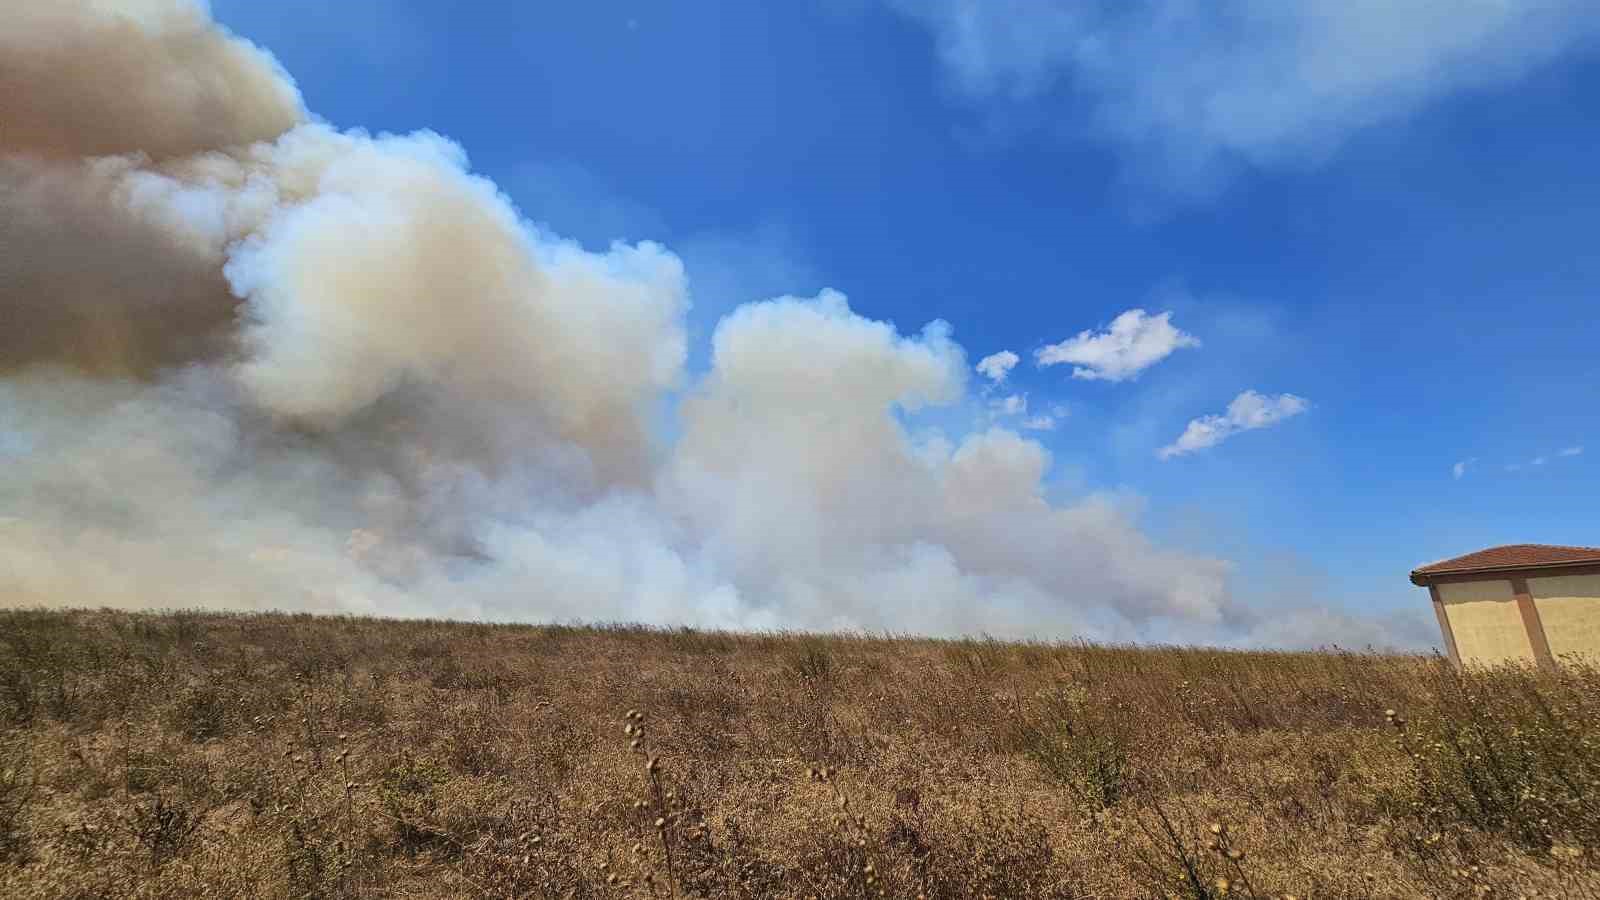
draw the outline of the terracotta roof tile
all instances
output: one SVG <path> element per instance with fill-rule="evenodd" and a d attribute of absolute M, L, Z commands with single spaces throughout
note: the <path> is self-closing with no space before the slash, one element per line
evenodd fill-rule
<path fill-rule="evenodd" d="M 1528 544 L 1516 544 L 1489 548 L 1422 566 L 1412 571 L 1414 582 L 1420 576 L 1545 566 L 1580 563 L 1600 563 L 1600 548 L 1589 547 Z"/>

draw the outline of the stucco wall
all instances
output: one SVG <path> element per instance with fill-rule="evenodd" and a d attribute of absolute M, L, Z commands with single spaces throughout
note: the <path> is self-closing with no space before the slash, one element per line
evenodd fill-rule
<path fill-rule="evenodd" d="M 1538 610 L 1552 654 L 1559 660 L 1565 654 L 1578 654 L 1593 662 L 1600 663 L 1600 574 L 1527 578 L 1529 591 Z"/>
<path fill-rule="evenodd" d="M 1451 626 L 1462 663 L 1468 665 L 1534 661 L 1533 651 L 1509 580 L 1485 580 L 1437 585 L 1437 589 Z"/>

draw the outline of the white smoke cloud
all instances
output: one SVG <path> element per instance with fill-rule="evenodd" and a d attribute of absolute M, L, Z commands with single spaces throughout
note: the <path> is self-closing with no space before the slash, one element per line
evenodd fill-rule
<path fill-rule="evenodd" d="M 1189 421 L 1184 431 L 1174 443 L 1161 448 L 1157 454 L 1162 459 L 1189 454 L 1212 447 L 1241 432 L 1270 427 L 1309 410 L 1309 402 L 1293 394 L 1263 395 L 1252 390 L 1244 390 L 1232 400 L 1223 414 L 1206 416 Z"/>
<path fill-rule="evenodd" d="M 1320 162 L 1359 131 L 1390 124 L 1451 93 L 1508 83 L 1560 56 L 1593 46 L 1600 29 L 1592 0 L 1215 0 L 1208 2 L 983 3 L 972 0 L 889 0 L 890 5 L 933 31 L 941 59 L 966 97 L 983 100 L 1033 100 L 1068 91 L 1091 104 L 1092 130 L 1128 149 L 1172 187 L 1189 190 L 1208 188 L 1230 163 L 1278 167 Z"/>
<path fill-rule="evenodd" d="M 1157 626 L 1199 637 L 1249 625 L 1228 594 L 1230 563 L 1156 547 L 1123 504 L 1092 496 L 1066 505 L 1047 499 L 1048 451 L 1005 427 L 955 435 L 905 426 L 920 409 L 968 403 L 968 360 L 941 321 L 911 336 L 855 313 L 839 292 L 741 305 L 716 327 L 709 373 L 692 384 L 684 376 L 687 282 L 678 256 L 648 242 L 591 252 L 535 226 L 489 183 L 471 175 L 462 149 L 431 133 L 370 136 L 305 121 L 292 85 L 266 54 L 210 25 L 199 2 L 106 3 L 73 0 L 44 13 L 0 12 L 6 103 L 70 102 L 79 81 L 91 107 L 106 87 L 74 49 L 116 44 L 125 103 L 100 118 L 50 120 L 0 136 L 1 224 L 8 249 L 0 282 L 0 416 L 9 426 L 0 445 L 0 603 L 271 608 L 515 619 L 625 620 L 749 628 L 890 628 L 901 631 L 1134 638 Z M 681 396 L 672 428 L 657 427 L 663 405 Z"/>
<path fill-rule="evenodd" d="M 1037 366 L 1046 367 L 1061 364 L 1074 364 L 1072 376 L 1079 379 L 1119 382 L 1133 378 L 1179 349 L 1200 346 L 1200 340 L 1171 325 L 1171 312 L 1150 316 L 1142 309 L 1131 309 L 1118 315 L 1105 331 L 1084 330 L 1072 338 L 1041 348 L 1035 352 Z"/>
<path fill-rule="evenodd" d="M 1430 616 L 1411 608 L 1380 615 L 1360 616 L 1334 607 L 1312 603 L 1263 617 L 1242 636 L 1241 645 L 1262 645 L 1299 649 L 1328 649 L 1336 647 L 1344 650 L 1363 651 L 1369 648 L 1382 651 L 1437 652 L 1440 641 L 1437 625 Z"/>

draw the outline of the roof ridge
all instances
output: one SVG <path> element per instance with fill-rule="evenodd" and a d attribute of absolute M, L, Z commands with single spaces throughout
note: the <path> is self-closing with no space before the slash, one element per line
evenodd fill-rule
<path fill-rule="evenodd" d="M 1454 571 L 1496 570 L 1578 563 L 1600 562 L 1600 547 L 1573 545 L 1517 543 L 1497 545 L 1419 565 L 1411 571 L 1415 574 L 1433 574 Z M 1579 558 L 1565 558 L 1576 554 Z M 1540 559 L 1541 554 L 1548 558 Z"/>
<path fill-rule="evenodd" d="M 1541 543 L 1520 542 L 1516 543 L 1490 546 L 1472 553 L 1479 553 L 1498 549 L 1519 548 L 1564 549 L 1600 552 L 1600 547 L 1580 545 L 1547 544 Z M 1459 555 L 1473 555 L 1469 553 Z"/>
<path fill-rule="evenodd" d="M 1583 545 L 1574 545 L 1552 544 L 1528 542 L 1521 542 L 1517 543 L 1500 545 L 1485 549 L 1496 549 L 1500 547 L 1531 547 L 1588 550 L 1600 550 L 1600 547 L 1596 547 Z"/>

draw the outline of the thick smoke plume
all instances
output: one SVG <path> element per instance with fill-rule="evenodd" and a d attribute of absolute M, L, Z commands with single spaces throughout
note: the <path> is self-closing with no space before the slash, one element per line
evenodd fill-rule
<path fill-rule="evenodd" d="M 623 620 L 706 625 L 1132 637 L 1163 626 L 1173 636 L 1214 636 L 1243 620 L 1226 593 L 1227 563 L 1157 549 L 1113 503 L 1052 504 L 1042 485 L 1051 460 L 1041 445 L 1000 428 L 956 437 L 908 430 L 906 413 L 965 401 L 968 360 L 940 322 L 911 337 L 853 313 L 840 293 L 749 303 L 716 329 L 711 373 L 687 383 L 684 317 L 691 289 L 678 258 L 650 242 L 596 254 L 537 230 L 441 136 L 341 133 L 308 117 L 293 84 L 268 54 L 219 28 L 198 0 L 58 0 L 0 11 L 0 539 L 0 601 L 13 604 L 274 608 L 529 619 Z"/>

